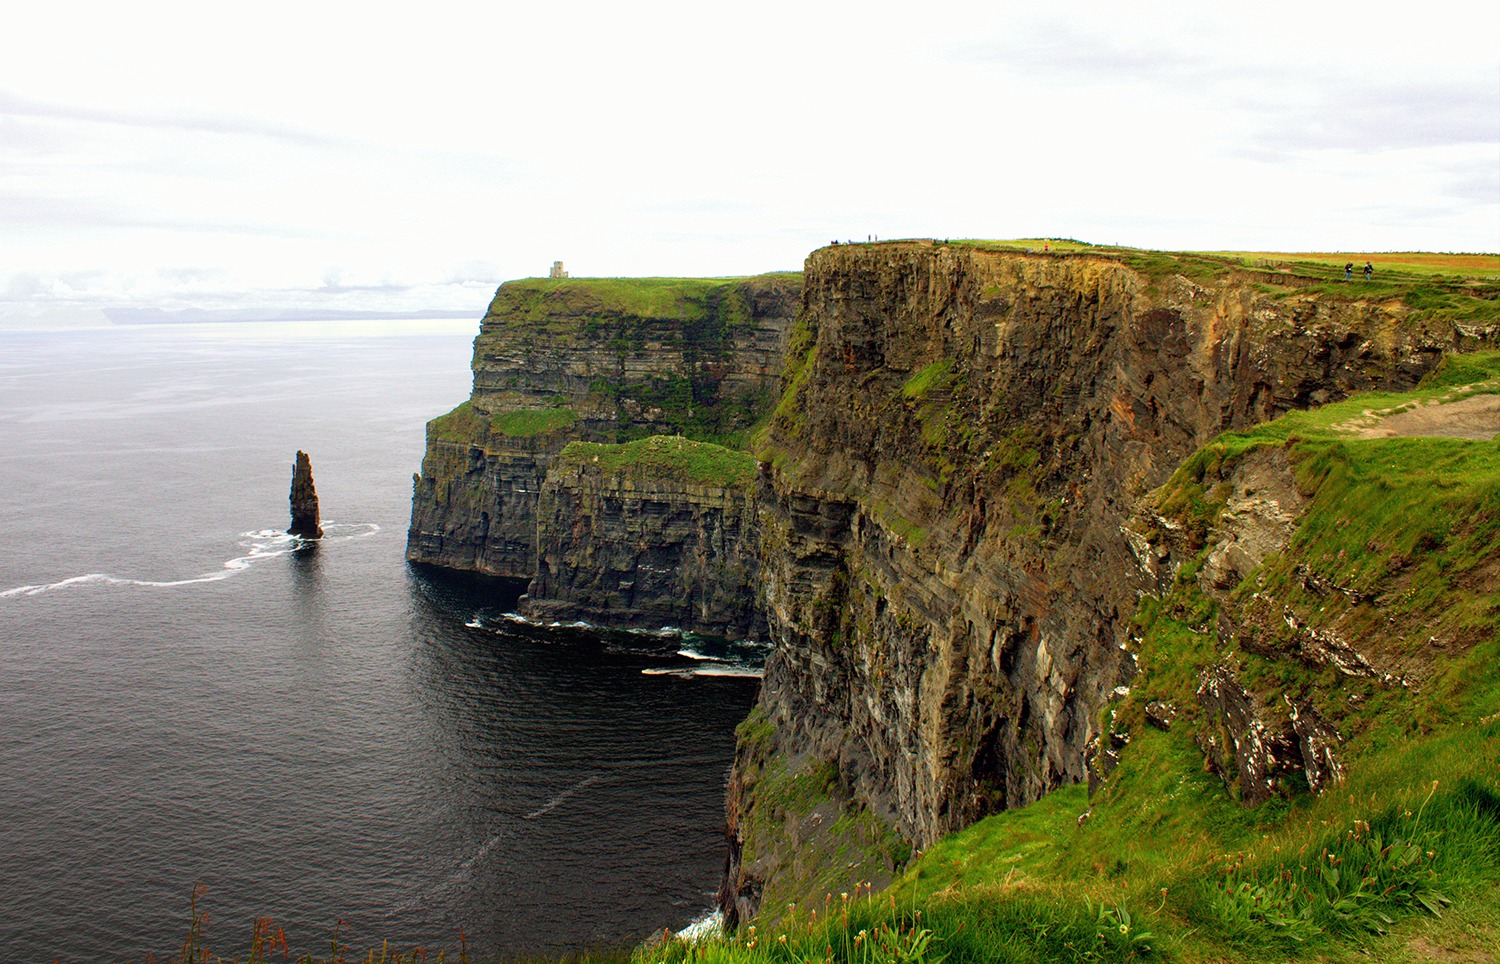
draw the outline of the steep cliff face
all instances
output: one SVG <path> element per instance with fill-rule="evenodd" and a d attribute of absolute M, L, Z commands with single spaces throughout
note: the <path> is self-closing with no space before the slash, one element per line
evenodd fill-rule
<path fill-rule="evenodd" d="M 698 631 L 742 639 L 761 635 L 764 624 L 754 603 L 759 544 L 754 460 L 749 454 L 719 450 L 679 437 L 655 436 L 630 445 L 643 452 L 610 451 L 618 447 L 577 444 L 566 449 L 542 485 L 537 510 L 538 551 L 536 572 L 529 589 L 528 613 L 538 618 L 580 618 L 606 626 L 654 628 L 686 621 Z"/>
<path fill-rule="evenodd" d="M 765 778 L 781 764 L 834 768 L 827 797 L 839 812 L 872 814 L 919 847 L 994 810 L 1026 804 L 1060 784 L 1081 781 L 1102 706 L 1134 671 L 1127 623 L 1144 580 L 1122 527 L 1139 500 L 1205 440 L 1221 432 L 1361 389 L 1410 389 L 1446 350 L 1477 345 L 1495 333 L 1424 317 L 1395 300 L 1376 302 L 1318 290 L 1277 290 L 1229 267 L 1081 254 L 1041 255 L 912 242 L 822 249 L 808 258 L 802 316 L 790 340 L 785 392 L 756 454 L 770 464 L 762 556 L 764 599 L 772 644 L 754 741 L 743 742 L 729 801 L 731 856 L 724 906 L 743 915 L 804 859 L 758 831 L 757 809 L 784 805 L 788 783 Z"/>
<path fill-rule="evenodd" d="M 538 613 L 606 616 L 614 624 L 670 623 L 704 631 L 733 631 L 754 626 L 754 595 L 732 585 L 681 592 L 683 584 L 620 575 L 629 563 L 655 567 L 677 558 L 700 560 L 699 577 L 726 575 L 755 564 L 748 481 L 702 488 L 654 474 L 648 492 L 627 469 L 601 477 L 576 464 L 555 480 L 550 473 L 559 456 L 571 442 L 622 444 L 657 435 L 677 435 L 736 447 L 774 400 L 786 332 L 800 302 L 800 275 L 778 274 L 744 279 L 536 279 L 507 283 L 497 291 L 475 342 L 472 398 L 428 426 L 427 452 L 415 484 L 406 556 L 412 561 L 526 580 L 539 575 L 538 526 L 541 521 L 548 549 L 530 602 Z M 603 546 L 616 536 L 616 546 L 641 545 L 632 559 Z M 710 558 L 719 547 L 736 556 Z M 573 564 L 600 568 L 573 573 Z"/>

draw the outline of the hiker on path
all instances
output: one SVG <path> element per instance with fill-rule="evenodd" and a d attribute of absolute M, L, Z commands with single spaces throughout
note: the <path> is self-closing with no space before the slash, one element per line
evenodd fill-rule
<path fill-rule="evenodd" d="M 1346 263 L 1345 268 L 1345 280 L 1348 281 L 1352 280 L 1353 261 Z"/>
<path fill-rule="evenodd" d="M 1367 261 L 1363 269 L 1364 280 L 1367 282 L 1370 281 L 1373 270 L 1371 263 Z"/>

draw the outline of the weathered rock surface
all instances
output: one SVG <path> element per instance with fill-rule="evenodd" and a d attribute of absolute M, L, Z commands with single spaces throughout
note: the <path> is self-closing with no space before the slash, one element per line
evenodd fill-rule
<path fill-rule="evenodd" d="M 308 539 L 318 539 L 324 535 L 320 522 L 320 510 L 311 469 L 309 455 L 300 450 L 296 453 L 289 496 L 291 516 L 288 534 Z"/>
<path fill-rule="evenodd" d="M 659 479 L 642 489 L 642 480 L 574 468 L 554 479 L 551 472 L 563 448 L 575 441 L 619 443 L 659 434 L 723 440 L 744 432 L 774 404 L 785 340 L 800 299 L 800 275 L 780 274 L 743 279 L 538 279 L 507 283 L 498 290 L 475 341 L 473 391 L 469 402 L 430 424 L 422 470 L 416 478 L 406 557 L 415 562 L 538 582 L 529 589 L 530 612 L 632 626 L 669 624 L 705 632 L 751 633 L 758 624 L 751 586 L 757 560 L 752 485 L 718 491 Z M 653 571 L 678 564 L 671 574 Z"/>
<path fill-rule="evenodd" d="M 1026 804 L 1058 785 L 1082 780 L 1101 707 L 1133 671 L 1125 623 L 1152 568 L 1175 566 L 1145 535 L 1124 526 L 1139 500 L 1210 436 L 1358 390 L 1410 388 L 1447 351 L 1486 337 L 1412 315 L 1401 304 L 1341 300 L 1311 291 L 1272 296 L 1230 270 L 1194 281 L 1165 269 L 1087 254 L 1063 256 L 982 251 L 970 246 L 910 242 L 822 249 L 808 258 L 803 313 L 791 338 L 786 393 L 759 455 L 772 465 L 761 559 L 771 654 L 759 705 L 775 734 L 738 762 L 729 805 L 738 839 L 731 851 L 756 856 L 732 863 L 724 903 L 743 911 L 791 858 L 754 834 L 755 775 L 774 758 L 827 761 L 836 768 L 852 809 L 872 812 L 919 847 L 994 810 Z M 1202 577 L 1227 583 L 1277 543 L 1296 508 L 1277 492 L 1244 495 L 1235 510 L 1243 524 Z M 1328 778 L 1327 742 L 1336 739 L 1301 706 L 1291 708 L 1281 771 L 1296 767 L 1312 785 Z M 1251 726 L 1257 707 L 1241 705 L 1227 675 L 1204 693 Z M 1249 765 L 1226 746 L 1222 765 Z"/>
<path fill-rule="evenodd" d="M 536 570 L 525 611 L 535 618 L 579 618 L 604 626 L 654 628 L 687 622 L 697 631 L 737 638 L 754 638 L 764 631 L 758 608 L 753 604 L 758 566 L 759 532 L 754 484 L 705 485 L 639 469 L 613 473 L 585 463 L 555 463 L 541 487 L 536 513 L 538 542 Z"/>

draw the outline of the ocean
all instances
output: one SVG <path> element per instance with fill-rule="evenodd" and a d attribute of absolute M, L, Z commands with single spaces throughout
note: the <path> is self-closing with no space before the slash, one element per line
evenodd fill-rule
<path fill-rule="evenodd" d="M 142 960 L 179 951 L 190 926 L 190 895 L 201 883 L 207 945 L 217 954 L 244 955 L 256 917 L 273 918 L 297 952 L 326 951 L 335 935 L 349 948 L 458 948 L 510 955 L 629 944 L 665 927 L 681 928 L 708 910 L 724 862 L 723 792 L 737 724 L 754 701 L 758 647 L 673 633 L 611 633 L 584 626 L 532 626 L 511 617 L 518 585 L 410 567 L 403 558 L 413 473 L 420 467 L 424 422 L 467 398 L 474 321 L 164 324 L 81 331 L 0 333 L 0 880 L 0 960 Z M 298 448 L 310 454 L 328 537 L 311 547 L 285 536 L 291 466 Z"/>

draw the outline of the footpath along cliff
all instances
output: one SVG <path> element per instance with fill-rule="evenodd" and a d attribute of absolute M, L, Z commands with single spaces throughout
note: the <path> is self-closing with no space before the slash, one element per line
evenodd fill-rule
<path fill-rule="evenodd" d="M 1132 621 L 1141 594 L 1158 593 L 1211 537 L 1143 500 L 1212 437 L 1368 389 L 1411 390 L 1448 353 L 1494 345 L 1498 333 L 1436 283 L 1423 296 L 1244 266 L 1230 259 L 1082 247 L 1044 254 L 1006 245 L 915 241 L 827 247 L 808 256 L 804 273 L 720 282 L 524 281 L 501 287 L 476 341 L 472 400 L 429 424 L 427 454 L 415 483 L 409 559 L 530 581 L 530 612 L 617 625 L 662 625 L 767 638 L 773 646 L 758 704 L 742 727 L 728 794 L 729 860 L 721 902 L 731 920 L 894 875 L 911 853 L 986 816 L 1103 774 L 1119 745 L 1110 717 L 1138 670 Z M 1225 669 L 1200 711 L 1223 720 L 1218 737 L 1202 740 L 1204 756 L 1248 802 L 1282 791 L 1293 772 L 1314 789 L 1337 764 L 1337 733 L 1308 714 L 1266 718 L 1267 699 Z M 1298 510 L 1285 467 L 1266 454 L 1228 481 L 1241 503 Z M 1217 535 L 1214 573 L 1223 592 L 1279 544 Z M 1261 717 L 1278 738 L 1261 782 L 1233 733 Z M 1234 604 L 1265 624 L 1284 615 L 1268 603 Z"/>

